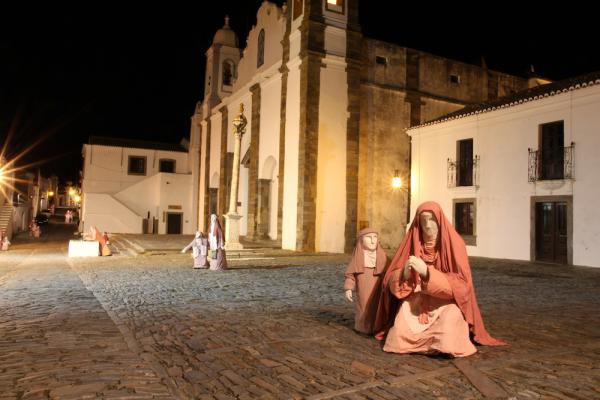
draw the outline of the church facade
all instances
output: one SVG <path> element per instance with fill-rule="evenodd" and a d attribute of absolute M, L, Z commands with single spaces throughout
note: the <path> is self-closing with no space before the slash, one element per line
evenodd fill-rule
<path fill-rule="evenodd" d="M 353 248 L 357 231 L 368 226 L 379 230 L 381 243 L 386 248 L 395 248 L 402 239 L 409 216 L 411 144 L 405 129 L 460 109 L 467 105 L 493 100 L 526 88 L 527 80 L 479 66 L 463 63 L 393 44 L 363 37 L 358 22 L 358 0 L 294 0 L 286 8 L 264 1 L 257 12 L 257 22 L 248 35 L 244 49 L 240 48 L 238 39 L 226 19 L 225 26 L 216 33 L 212 45 L 207 51 L 204 100 L 198 104 L 192 117 L 189 155 L 193 169 L 193 202 L 198 211 L 198 227 L 205 231 L 211 212 L 223 216 L 228 210 L 234 143 L 232 120 L 243 103 L 248 124 L 241 146 L 238 212 L 242 215 L 240 233 L 248 240 L 275 240 L 283 249 L 342 253 Z M 394 189 L 391 184 L 393 176 L 402 178 L 402 187 Z"/>

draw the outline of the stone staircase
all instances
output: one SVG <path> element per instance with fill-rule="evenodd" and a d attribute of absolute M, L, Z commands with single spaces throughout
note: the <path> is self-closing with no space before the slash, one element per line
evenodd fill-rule
<path fill-rule="evenodd" d="M 109 239 L 110 244 L 109 246 L 113 254 L 114 255 L 118 255 L 134 257 L 140 254 L 145 254 L 145 249 L 140 246 L 136 243 L 124 236 L 119 234 L 110 234 Z"/>
<path fill-rule="evenodd" d="M 13 213 L 13 205 L 9 202 L 5 202 L 0 211 L 0 231 L 4 231 L 8 235 L 9 239 L 12 237 Z"/>

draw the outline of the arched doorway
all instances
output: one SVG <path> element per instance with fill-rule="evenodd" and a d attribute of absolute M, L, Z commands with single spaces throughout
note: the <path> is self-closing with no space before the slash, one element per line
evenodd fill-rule
<path fill-rule="evenodd" d="M 273 156 L 269 156 L 265 161 L 261 170 L 260 177 L 258 184 L 258 197 L 257 230 L 257 234 L 259 238 L 268 239 L 271 229 L 272 212 L 277 206 L 272 204 L 274 203 L 272 194 L 273 190 L 272 184 L 277 164 L 276 160 Z"/>

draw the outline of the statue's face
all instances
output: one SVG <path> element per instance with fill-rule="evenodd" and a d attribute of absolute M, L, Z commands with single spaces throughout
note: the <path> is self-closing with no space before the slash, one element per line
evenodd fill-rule
<path fill-rule="evenodd" d="M 429 211 L 425 211 L 420 214 L 419 218 L 420 218 L 419 222 L 421 230 L 424 240 L 429 241 L 437 239 L 439 228 L 438 223 L 433 213 Z"/>
<path fill-rule="evenodd" d="M 362 238 L 362 243 L 364 248 L 372 251 L 377 249 L 378 240 L 378 236 L 377 233 L 371 233 L 364 235 Z"/>

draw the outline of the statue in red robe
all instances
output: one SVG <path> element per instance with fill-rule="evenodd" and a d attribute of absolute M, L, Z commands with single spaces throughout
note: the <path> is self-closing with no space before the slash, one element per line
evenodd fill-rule
<path fill-rule="evenodd" d="M 465 244 L 460 236 L 446 218 L 440 206 L 434 202 L 426 202 L 418 207 L 414 220 L 395 255 L 383 279 L 383 292 L 377 313 L 375 325 L 376 337 L 381 339 L 385 338 L 384 351 L 400 353 L 443 353 L 458 357 L 469 356 L 477 351 L 473 342 L 485 345 L 501 345 L 505 343 L 490 336 L 486 330 L 478 306 Z"/>
<path fill-rule="evenodd" d="M 366 228 L 359 232 L 352 258 L 346 269 L 344 287 L 346 299 L 350 302 L 354 302 L 355 306 L 355 322 L 354 329 L 359 332 L 366 334 L 373 334 L 373 326 L 381 293 L 381 283 L 387 260 L 387 256 L 379 243 L 377 230 L 370 228 Z M 353 290 L 356 294 L 356 299 L 353 298 Z"/>

